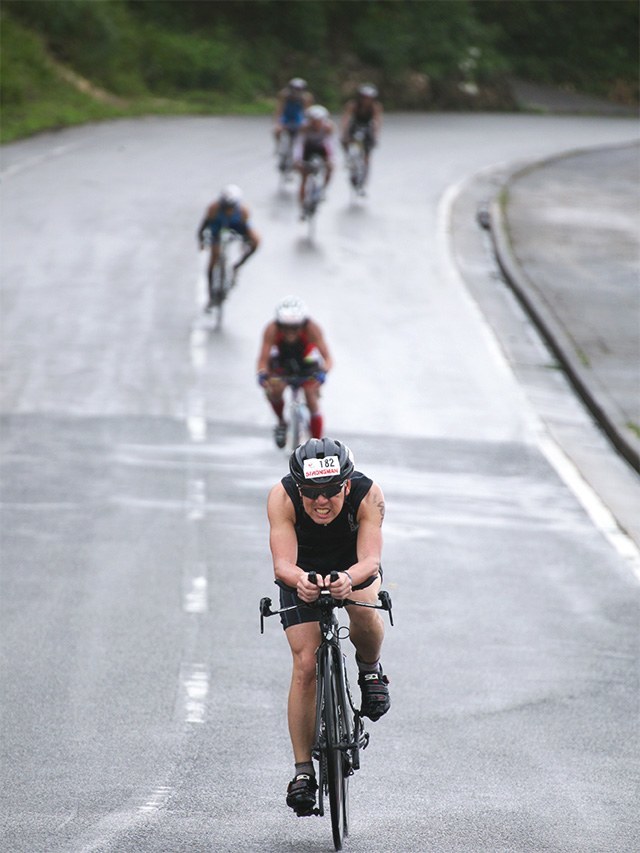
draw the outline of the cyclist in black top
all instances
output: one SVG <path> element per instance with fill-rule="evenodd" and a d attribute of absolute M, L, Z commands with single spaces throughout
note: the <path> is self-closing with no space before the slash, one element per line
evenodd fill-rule
<path fill-rule="evenodd" d="M 289 460 L 289 473 L 271 490 L 268 500 L 270 539 L 276 582 L 280 588 L 280 607 L 298 603 L 300 608 L 280 615 L 294 660 L 288 704 L 288 721 L 295 762 L 295 775 L 288 787 L 287 804 L 300 816 L 312 814 L 317 787 L 311 753 L 314 738 L 316 677 L 315 668 L 315 651 L 319 643 L 318 612 L 300 602 L 313 602 L 319 597 L 321 587 L 328 588 L 334 598 L 376 602 L 382 579 L 381 557 L 384 498 L 380 486 L 355 469 L 352 453 L 342 442 L 330 438 L 311 439 L 294 451 Z M 375 609 L 346 607 L 350 621 L 350 639 L 355 647 L 362 695 L 361 713 L 375 721 L 389 709 L 390 703 L 387 678 L 383 673 L 379 658 L 384 635 L 383 621 Z M 318 586 L 309 582 L 307 572 L 318 572 Z M 339 579 L 331 583 L 328 578 L 332 571 L 339 571 Z"/>
<path fill-rule="evenodd" d="M 357 95 L 345 104 L 341 120 L 341 145 L 346 152 L 355 132 L 361 128 L 364 132 L 364 144 L 365 162 L 368 169 L 371 150 L 377 144 L 382 124 L 383 109 L 378 97 L 378 90 L 373 84 L 364 84 L 358 88 Z"/>

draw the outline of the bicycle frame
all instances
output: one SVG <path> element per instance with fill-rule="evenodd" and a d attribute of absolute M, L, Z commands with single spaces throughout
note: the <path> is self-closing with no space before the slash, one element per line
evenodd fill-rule
<path fill-rule="evenodd" d="M 229 228 L 222 227 L 218 237 L 219 247 L 219 256 L 213 269 L 211 281 L 209 287 L 209 294 L 210 302 L 217 312 L 217 327 L 221 325 L 223 314 L 223 307 L 233 283 L 231 254 L 233 245 L 241 240 L 241 236 Z M 205 240 L 206 245 L 211 246 L 212 242 L 210 234 Z"/>
<path fill-rule="evenodd" d="M 327 590 L 323 590 L 316 602 L 311 605 L 319 608 L 320 643 L 316 651 L 316 717 L 314 742 L 311 756 L 318 761 L 318 806 L 314 813 L 320 816 L 324 816 L 324 797 L 328 796 L 335 850 L 341 850 L 343 837 L 349 832 L 349 812 L 348 779 L 360 766 L 360 752 L 369 744 L 369 735 L 365 730 L 359 710 L 355 708 L 351 695 L 345 662 L 341 647 L 341 628 L 334 610 L 346 606 L 359 606 L 386 610 L 393 626 L 391 598 L 386 591 L 381 590 L 378 595 L 379 605 L 347 599 L 342 600 L 334 599 Z M 297 609 L 298 605 L 271 611 L 271 598 L 263 598 L 260 602 L 260 626 L 263 634 L 265 617 Z M 310 571 L 309 580 L 316 582 L 316 574 Z M 338 572 L 331 572 L 330 580 L 337 579 Z"/>
<path fill-rule="evenodd" d="M 364 143 L 366 132 L 364 128 L 360 128 L 355 130 L 348 146 L 347 155 L 347 162 L 350 186 L 358 194 L 362 193 L 367 177 L 367 169 Z"/>
<path fill-rule="evenodd" d="M 304 163 L 304 168 L 307 174 L 303 204 L 303 214 L 309 223 L 310 235 L 313 231 L 313 222 L 322 198 L 322 192 L 324 184 L 324 178 L 326 167 L 325 161 L 319 155 L 313 155 L 308 162 Z"/>
<path fill-rule="evenodd" d="M 289 450 L 292 451 L 305 440 L 305 436 L 309 435 L 309 415 L 304 396 L 302 385 L 308 377 L 287 377 L 285 381 L 290 390 L 289 391 L 288 416 L 287 421 L 289 425 Z"/>
<path fill-rule="evenodd" d="M 282 176 L 283 180 L 287 181 L 291 175 L 294 166 L 293 155 L 295 140 L 299 131 L 298 127 L 288 127 L 286 126 L 282 128 L 279 140 L 278 149 L 278 170 Z"/>

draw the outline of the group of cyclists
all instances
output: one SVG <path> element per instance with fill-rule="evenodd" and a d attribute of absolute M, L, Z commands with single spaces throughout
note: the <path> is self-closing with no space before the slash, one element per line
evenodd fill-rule
<path fill-rule="evenodd" d="M 284 418 L 285 377 L 294 374 L 305 379 L 302 385 L 310 415 L 311 437 L 321 438 L 323 434 L 323 419 L 319 408 L 320 388 L 332 366 L 332 360 L 322 330 L 309 316 L 306 304 L 294 296 L 288 296 L 276 306 L 275 317 L 264 330 L 257 366 L 258 380 L 277 419 L 273 436 L 279 448 L 286 446 L 287 425 Z M 276 146 L 284 132 L 291 137 L 294 147 L 294 167 L 301 175 L 299 194 L 301 209 L 304 197 L 309 163 L 312 157 L 320 156 L 325 164 L 325 188 L 331 179 L 334 169 L 333 141 L 335 126 L 324 106 L 315 103 L 306 81 L 294 76 L 278 94 L 274 130 Z M 225 228 L 242 238 L 243 250 L 232 269 L 231 288 L 236 284 L 238 270 L 259 247 L 260 237 L 251 224 L 249 208 L 244 204 L 242 190 L 233 183 L 223 188 L 219 196 L 206 210 L 197 232 L 198 244 L 201 250 L 207 243 L 210 248 L 207 270 L 208 300 L 205 311 L 212 311 L 218 304 L 221 295 L 213 287 L 214 271 L 220 257 L 220 235 Z M 340 141 L 345 152 L 356 132 L 362 135 L 367 168 L 370 155 L 378 140 L 382 121 L 382 108 L 376 87 L 368 83 L 360 86 L 355 95 L 345 105 L 342 116 Z"/>
<path fill-rule="evenodd" d="M 321 327 L 311 318 L 303 300 L 289 295 L 277 304 L 274 318 L 264 329 L 257 362 L 257 379 L 277 420 L 273 436 L 278 447 L 286 446 L 287 426 L 284 416 L 284 395 L 288 376 L 303 377 L 302 385 L 310 415 L 310 439 L 295 449 L 289 460 L 289 472 L 269 493 L 267 509 L 270 528 L 270 545 L 276 582 L 280 589 L 280 607 L 297 606 L 280 617 L 292 654 L 292 673 L 287 710 L 290 737 L 294 756 L 295 772 L 287 788 L 286 803 L 299 817 L 314 814 L 318 786 L 312 756 L 315 733 L 315 653 L 319 640 L 318 612 L 312 605 L 324 588 L 335 598 L 375 603 L 382 583 L 381 530 L 385 509 L 381 487 L 356 469 L 352 452 L 343 442 L 323 436 L 323 420 L 319 405 L 321 386 L 332 367 L 332 358 Z M 274 132 L 277 144 L 283 132 L 289 134 L 294 144 L 294 167 L 301 176 L 299 198 L 302 207 L 310 159 L 319 155 L 325 162 L 325 188 L 330 181 L 334 170 L 332 142 L 336 128 L 326 108 L 315 103 L 304 79 L 294 77 L 278 95 Z M 376 721 L 390 708 L 388 680 L 379 662 L 385 627 L 374 609 L 346 606 L 350 622 L 349 636 L 356 652 L 362 715 Z M 211 245 L 208 266 L 209 310 L 213 307 L 212 277 L 220 252 L 221 229 L 230 229 L 241 237 L 245 248 L 234 265 L 232 285 L 238 270 L 257 249 L 261 240 L 253 228 L 239 186 L 225 186 L 217 200 L 209 206 L 198 230 L 198 243 Z M 361 134 L 367 166 L 380 132 L 382 111 L 375 86 L 365 83 L 343 109 L 340 142 L 345 152 L 356 131 Z M 309 572 L 317 573 L 315 584 L 310 578 Z"/>
<path fill-rule="evenodd" d="M 310 161 L 314 157 L 320 157 L 325 163 L 325 189 L 330 182 L 334 169 L 333 143 L 335 132 L 335 126 L 326 107 L 313 103 L 313 98 L 304 79 L 297 77 L 291 79 L 286 87 L 280 91 L 276 108 L 274 133 L 277 146 L 283 133 L 289 134 L 293 140 L 294 150 L 293 158 L 294 166 L 301 175 L 299 198 L 302 219 L 304 217 L 303 204 Z M 345 152 L 358 131 L 362 131 L 366 168 L 368 169 L 370 153 L 378 141 L 383 112 L 377 89 L 373 84 L 366 83 L 358 87 L 355 97 L 347 102 L 342 113 L 340 133 L 340 142 Z"/>

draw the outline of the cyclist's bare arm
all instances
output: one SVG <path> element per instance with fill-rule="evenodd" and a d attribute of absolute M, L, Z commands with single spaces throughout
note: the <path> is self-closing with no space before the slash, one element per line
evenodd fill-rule
<path fill-rule="evenodd" d="M 198 231 L 198 237 L 201 244 L 203 239 L 204 231 L 206 230 L 207 224 L 217 216 L 219 209 L 219 203 L 214 201 L 207 209 Z"/>
<path fill-rule="evenodd" d="M 374 139 L 377 141 L 382 126 L 383 116 L 383 107 L 379 102 L 375 102 L 373 109 L 373 122 Z"/>
<path fill-rule="evenodd" d="M 307 573 L 296 565 L 297 552 L 298 548 L 294 524 L 295 520 L 295 512 L 292 502 L 281 483 L 277 483 L 270 492 L 267 504 L 267 510 L 270 527 L 270 546 L 276 579 L 295 589 L 298 595 L 303 601 L 310 602 L 316 600 L 319 594 L 322 578 L 318 576 L 318 584 L 313 584 L 309 582 Z"/>
<path fill-rule="evenodd" d="M 354 112 L 355 102 L 352 100 L 347 102 L 344 108 L 341 119 L 341 137 L 345 135 L 347 131 L 352 118 Z"/>
<path fill-rule="evenodd" d="M 373 483 L 370 490 L 362 501 L 359 509 L 357 519 L 359 523 L 356 546 L 357 550 L 358 562 L 349 569 L 354 585 L 360 584 L 379 571 L 381 562 L 382 542 L 382 526 L 385 509 L 384 498 L 381 488 L 377 483 Z"/>
<path fill-rule="evenodd" d="M 269 367 L 269 359 L 272 347 L 275 345 L 276 335 L 276 324 L 272 322 L 267 325 L 264 331 L 257 364 L 257 372 L 268 371 Z"/>
<path fill-rule="evenodd" d="M 318 350 L 323 358 L 324 364 L 323 370 L 328 373 L 333 367 L 333 361 L 331 356 L 323 334 L 319 326 L 314 321 L 308 320 L 307 331 L 310 341 L 317 346 Z"/>
<path fill-rule="evenodd" d="M 356 546 L 358 561 L 347 569 L 348 573 L 339 572 L 338 579 L 329 585 L 332 596 L 339 599 L 351 597 L 352 587 L 360 584 L 379 572 L 381 561 L 382 539 L 381 527 L 384 516 L 384 499 L 381 488 L 374 482 L 370 490 L 362 501 L 358 513 L 357 519 L 359 523 Z"/>

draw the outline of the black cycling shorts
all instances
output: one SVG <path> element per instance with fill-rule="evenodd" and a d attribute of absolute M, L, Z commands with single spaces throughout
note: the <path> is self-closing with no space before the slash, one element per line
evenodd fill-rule
<path fill-rule="evenodd" d="M 297 604 L 297 608 L 280 614 L 280 619 L 284 630 L 294 625 L 310 622 L 319 621 L 319 613 L 317 609 L 302 602 L 298 597 L 296 590 L 277 581 L 276 582 L 280 590 L 280 608 L 290 607 Z M 370 577 L 364 582 L 353 587 L 354 590 L 359 590 L 367 588 L 379 577 L 383 577 L 382 567 L 380 567 L 378 573 Z"/>

